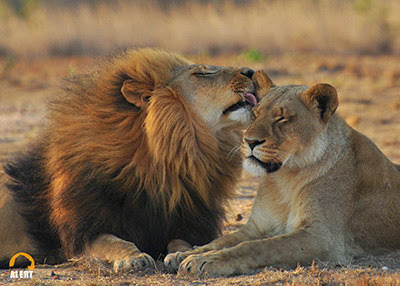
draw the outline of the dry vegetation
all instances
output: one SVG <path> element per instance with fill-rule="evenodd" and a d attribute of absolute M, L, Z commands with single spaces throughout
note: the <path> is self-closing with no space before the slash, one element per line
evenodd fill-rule
<path fill-rule="evenodd" d="M 320 0 L 252 1 L 240 7 L 223 1 L 213 1 L 209 4 L 187 2 L 183 5 L 159 6 L 153 1 L 103 1 L 93 6 L 94 1 L 64 1 L 75 5 L 54 5 L 58 1 L 34 0 L 0 0 L 0 163 L 38 135 L 45 112 L 45 99 L 55 93 L 62 77 L 87 71 L 97 59 L 92 54 L 101 55 L 128 47 L 155 46 L 191 54 L 196 62 L 223 65 L 249 66 L 255 69 L 264 69 L 277 84 L 296 83 L 312 85 L 318 82 L 329 82 L 338 89 L 340 104 L 338 111 L 351 125 L 371 138 L 391 160 L 400 163 L 400 14 L 400 2 L 396 0 L 344 0 L 336 1 Z M 400 252 L 382 255 L 358 258 L 345 265 L 336 265 L 317 262 L 314 266 L 287 270 L 267 268 L 253 275 L 214 279 L 166 274 L 159 262 L 159 270 L 154 272 L 114 274 L 109 266 L 95 261 L 78 260 L 54 267 L 44 265 L 35 268 L 33 281 L 10 280 L 8 270 L 0 270 L 0 284 L 33 285 L 227 285 L 400 285 Z M 237 198 L 231 201 L 224 232 L 234 231 L 246 221 L 249 215 L 257 184 L 254 178 L 245 175 L 237 189 Z M 6 3 L 23 3 L 17 7 Z"/>
<path fill-rule="evenodd" d="M 13 1 L 1 0 L 0 5 L 0 52 L 4 54 L 24 57 L 73 54 L 103 54 L 128 47 L 141 46 L 156 46 L 182 52 L 192 52 L 218 53 L 252 48 L 270 52 L 298 51 L 351 52 L 361 53 L 400 52 L 400 2 L 396 0 L 347 0 L 331 1 L 327 0 L 243 1 L 246 5 L 237 6 L 230 1 L 181 1 L 184 5 L 157 5 L 155 1 L 63 1 L 15 0 L 13 6 L 5 4 Z M 57 2 L 70 2 L 70 5 L 57 6 Z"/>

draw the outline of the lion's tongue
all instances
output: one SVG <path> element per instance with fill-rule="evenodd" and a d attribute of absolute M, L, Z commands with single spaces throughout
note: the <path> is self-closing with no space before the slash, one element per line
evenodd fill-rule
<path fill-rule="evenodd" d="M 246 93 L 244 97 L 247 98 L 245 99 L 253 105 L 251 106 L 256 106 L 257 104 L 257 100 L 255 96 L 256 95 L 254 95 L 251 93 Z"/>

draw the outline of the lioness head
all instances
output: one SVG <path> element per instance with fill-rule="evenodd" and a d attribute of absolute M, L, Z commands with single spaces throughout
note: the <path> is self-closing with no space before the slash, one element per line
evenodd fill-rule
<path fill-rule="evenodd" d="M 338 100 L 335 88 L 327 84 L 318 84 L 310 88 L 298 85 L 292 85 L 276 86 L 263 72 L 259 71 L 253 77 L 258 94 L 262 99 L 259 104 L 254 110 L 255 120 L 245 134 L 242 146 L 242 152 L 245 157 L 244 165 L 249 172 L 261 174 L 275 172 L 286 165 L 290 167 L 301 167 L 316 161 L 320 157 L 327 146 L 324 139 L 326 127 L 331 117 L 334 113 L 338 105 Z"/>

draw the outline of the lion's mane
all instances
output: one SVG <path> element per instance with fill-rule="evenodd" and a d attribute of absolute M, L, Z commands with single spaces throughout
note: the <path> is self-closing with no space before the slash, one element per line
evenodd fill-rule
<path fill-rule="evenodd" d="M 167 85 L 173 74 L 174 68 L 190 64 L 184 57 L 150 48 L 128 52 L 105 63 L 98 69 L 85 75 L 71 77 L 66 80 L 57 98 L 49 103 L 49 113 L 46 127 L 39 140 L 24 153 L 5 165 L 5 170 L 12 179 L 8 186 L 26 222 L 30 234 L 41 256 L 74 256 L 82 253 L 86 244 L 100 234 L 109 233 L 135 243 L 141 251 L 147 252 L 155 258 L 165 253 L 167 244 L 171 239 L 180 238 L 194 245 L 201 245 L 210 241 L 218 235 L 221 220 L 224 214 L 223 205 L 232 192 L 234 183 L 239 176 L 241 160 L 239 154 L 233 155 L 229 163 L 226 159 L 228 153 L 240 142 L 235 142 L 224 133 L 214 136 L 209 129 L 180 94 Z M 126 79 L 134 80 L 138 96 L 148 101 L 147 109 L 141 113 L 138 107 L 127 102 L 121 94 L 121 87 Z"/>

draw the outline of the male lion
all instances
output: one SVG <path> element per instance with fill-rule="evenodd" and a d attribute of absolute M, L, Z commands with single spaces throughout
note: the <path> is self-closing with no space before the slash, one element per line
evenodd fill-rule
<path fill-rule="evenodd" d="M 335 113 L 338 103 L 336 89 L 327 84 L 318 84 L 312 87 L 293 85 L 275 86 L 265 74 L 258 72 L 253 77 L 260 97 L 268 93 L 254 110 L 256 119 L 245 134 L 242 150 L 245 157 L 244 166 L 248 171 L 262 175 L 260 184 L 249 221 L 238 231 L 215 240 L 209 244 L 189 252 L 170 254 L 164 262 L 171 268 L 176 268 L 181 260 L 180 271 L 199 274 L 204 273 L 215 276 L 248 273 L 268 265 L 278 267 L 295 267 L 298 263 L 307 264 L 316 259 L 342 262 L 351 257 L 372 253 L 379 253 L 400 248 L 400 168 L 388 160 L 368 138 L 353 129 Z"/>
<path fill-rule="evenodd" d="M 143 49 L 131 51 L 107 63 L 96 72 L 71 78 L 67 81 L 58 98 L 49 105 L 48 123 L 40 138 L 22 155 L 6 164 L 4 168 L 10 179 L 8 186 L 12 199 L 2 192 L 0 203 L 0 233 L 13 236 L 0 236 L 0 259 L 7 261 L 15 252 L 26 251 L 39 260 L 53 263 L 69 257 L 85 254 L 111 261 L 116 271 L 154 265 L 154 260 L 167 253 L 167 243 L 174 240 L 175 247 L 182 247 L 175 239 L 186 241 L 190 245 L 202 245 L 217 237 L 221 220 L 224 215 L 224 204 L 230 196 L 241 169 L 241 155 L 234 151 L 240 146 L 242 129 L 251 122 L 251 109 L 257 102 L 251 77 L 254 72 L 247 68 L 230 68 L 193 64 L 181 56 L 159 50 Z"/>

